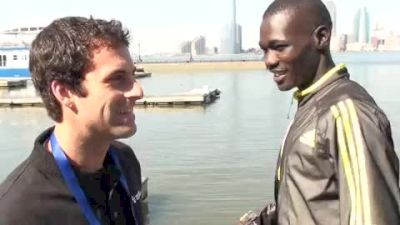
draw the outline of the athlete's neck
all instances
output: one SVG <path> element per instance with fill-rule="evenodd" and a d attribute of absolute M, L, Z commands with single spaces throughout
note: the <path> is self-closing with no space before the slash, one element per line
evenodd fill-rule
<path fill-rule="evenodd" d="M 315 83 L 317 81 L 331 69 L 336 66 L 332 59 L 330 55 L 323 55 L 321 58 L 319 65 L 317 69 L 316 75 L 313 82 L 311 83 Z"/>
<path fill-rule="evenodd" d="M 60 123 L 55 125 L 54 133 L 56 137 L 58 143 L 63 150 L 65 154 L 69 159 L 72 165 L 73 165 L 83 172 L 93 172 L 97 171 L 103 167 L 103 163 L 109 147 L 110 143 L 102 140 L 100 138 L 90 134 L 90 132 L 80 132 L 72 127 L 65 124 Z M 47 148 L 51 150 L 51 146 L 49 144 Z"/>

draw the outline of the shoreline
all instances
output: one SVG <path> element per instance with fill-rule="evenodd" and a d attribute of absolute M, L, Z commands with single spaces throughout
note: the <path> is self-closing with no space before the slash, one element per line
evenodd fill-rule
<path fill-rule="evenodd" d="M 185 63 L 187 62 L 179 63 L 137 63 L 138 67 L 143 67 L 146 72 L 150 72 L 154 74 L 170 73 L 191 72 L 203 72 L 226 71 L 238 71 L 261 70 L 265 70 L 265 64 L 261 61 L 237 61 L 233 62 L 195 62 Z"/>

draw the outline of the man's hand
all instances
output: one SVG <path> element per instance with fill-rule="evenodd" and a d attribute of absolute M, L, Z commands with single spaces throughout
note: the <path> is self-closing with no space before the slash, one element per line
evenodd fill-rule
<path fill-rule="evenodd" d="M 276 207 L 275 203 L 268 203 L 263 209 L 259 215 L 251 211 L 248 212 L 243 215 L 240 219 L 238 225 L 275 225 L 277 224 L 276 215 Z"/>
<path fill-rule="evenodd" d="M 257 214 L 251 211 L 249 211 L 243 215 L 239 220 L 239 225 L 257 225 L 255 221 L 257 218 Z"/>
<path fill-rule="evenodd" d="M 274 203 L 268 203 L 261 212 L 259 216 L 257 217 L 256 222 L 257 225 L 275 225 L 277 224 L 276 211 L 276 204 Z"/>

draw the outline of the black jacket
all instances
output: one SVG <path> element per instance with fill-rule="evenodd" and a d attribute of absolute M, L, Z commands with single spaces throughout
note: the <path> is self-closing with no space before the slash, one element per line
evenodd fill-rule
<path fill-rule="evenodd" d="M 310 87 L 300 92 L 296 92 L 295 96 L 298 100 L 298 109 L 283 142 L 277 166 L 275 189 L 277 207 L 275 214 L 264 210 L 259 220 L 263 224 L 277 223 L 270 218 L 276 217 L 279 225 L 344 225 L 355 224 L 370 225 L 374 224 L 385 225 L 400 224 L 400 193 L 398 183 L 399 169 L 398 158 L 395 152 L 391 134 L 390 124 L 385 115 L 365 89 L 355 82 L 351 81 L 344 65 L 338 65 Z"/>
<path fill-rule="evenodd" d="M 58 168 L 54 158 L 44 147 L 44 143 L 50 136 L 53 129 L 51 128 L 42 133 L 35 141 L 34 148 L 30 156 L 15 169 L 4 181 L 0 186 L 0 225 L 50 225 L 54 224 L 61 225 L 85 225 L 89 224 L 76 201 L 67 186 Z M 131 198 L 139 199 L 141 194 L 141 176 L 140 165 L 133 152 L 129 147 L 119 142 L 113 142 L 112 145 L 117 151 L 117 155 L 128 184 L 132 196 L 127 195 L 119 181 L 120 172 L 114 164 L 106 157 L 104 170 L 94 175 L 82 174 L 75 169 L 80 184 L 88 199 L 95 213 L 100 220 L 102 224 L 134 224 L 133 215 L 134 209 L 137 209 L 136 217 L 140 222 L 140 201 L 137 201 L 132 209 L 129 202 Z"/>

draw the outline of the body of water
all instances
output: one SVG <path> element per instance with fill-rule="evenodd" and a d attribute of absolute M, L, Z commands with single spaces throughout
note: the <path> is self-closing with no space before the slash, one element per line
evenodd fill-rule
<path fill-rule="evenodd" d="M 273 199 L 273 185 L 276 160 L 282 136 L 296 109 L 295 103 L 290 110 L 291 92 L 280 92 L 272 80 L 272 76 L 264 70 L 253 71 L 177 74 L 155 74 L 150 78 L 140 80 L 147 94 L 160 94 L 186 91 L 207 85 L 211 88 L 217 88 L 222 91 L 220 100 L 206 107 L 168 108 L 136 108 L 138 131 L 136 135 L 122 141 L 132 146 L 142 165 L 143 175 L 149 177 L 149 190 L 150 224 L 155 225 L 226 225 L 235 224 L 240 216 L 248 210 L 256 211 Z M 52 124 L 43 108 L 0 108 L 0 131 L 1 139 L 0 160 L 1 164 L 0 181 L 31 152 L 33 141 L 37 134 Z M 392 125 L 393 137 L 398 150 L 400 146 L 400 62 L 386 61 L 373 62 L 373 58 L 364 63 L 350 60 L 348 54 L 345 59 L 352 78 L 362 84 L 374 97 L 378 104 L 386 113 Z M 1 94 L 17 95 L 21 92 L 5 91 Z M 33 89 L 29 86 L 23 93 L 32 93 Z M 335 60 L 339 63 L 342 56 L 338 56 Z"/>

